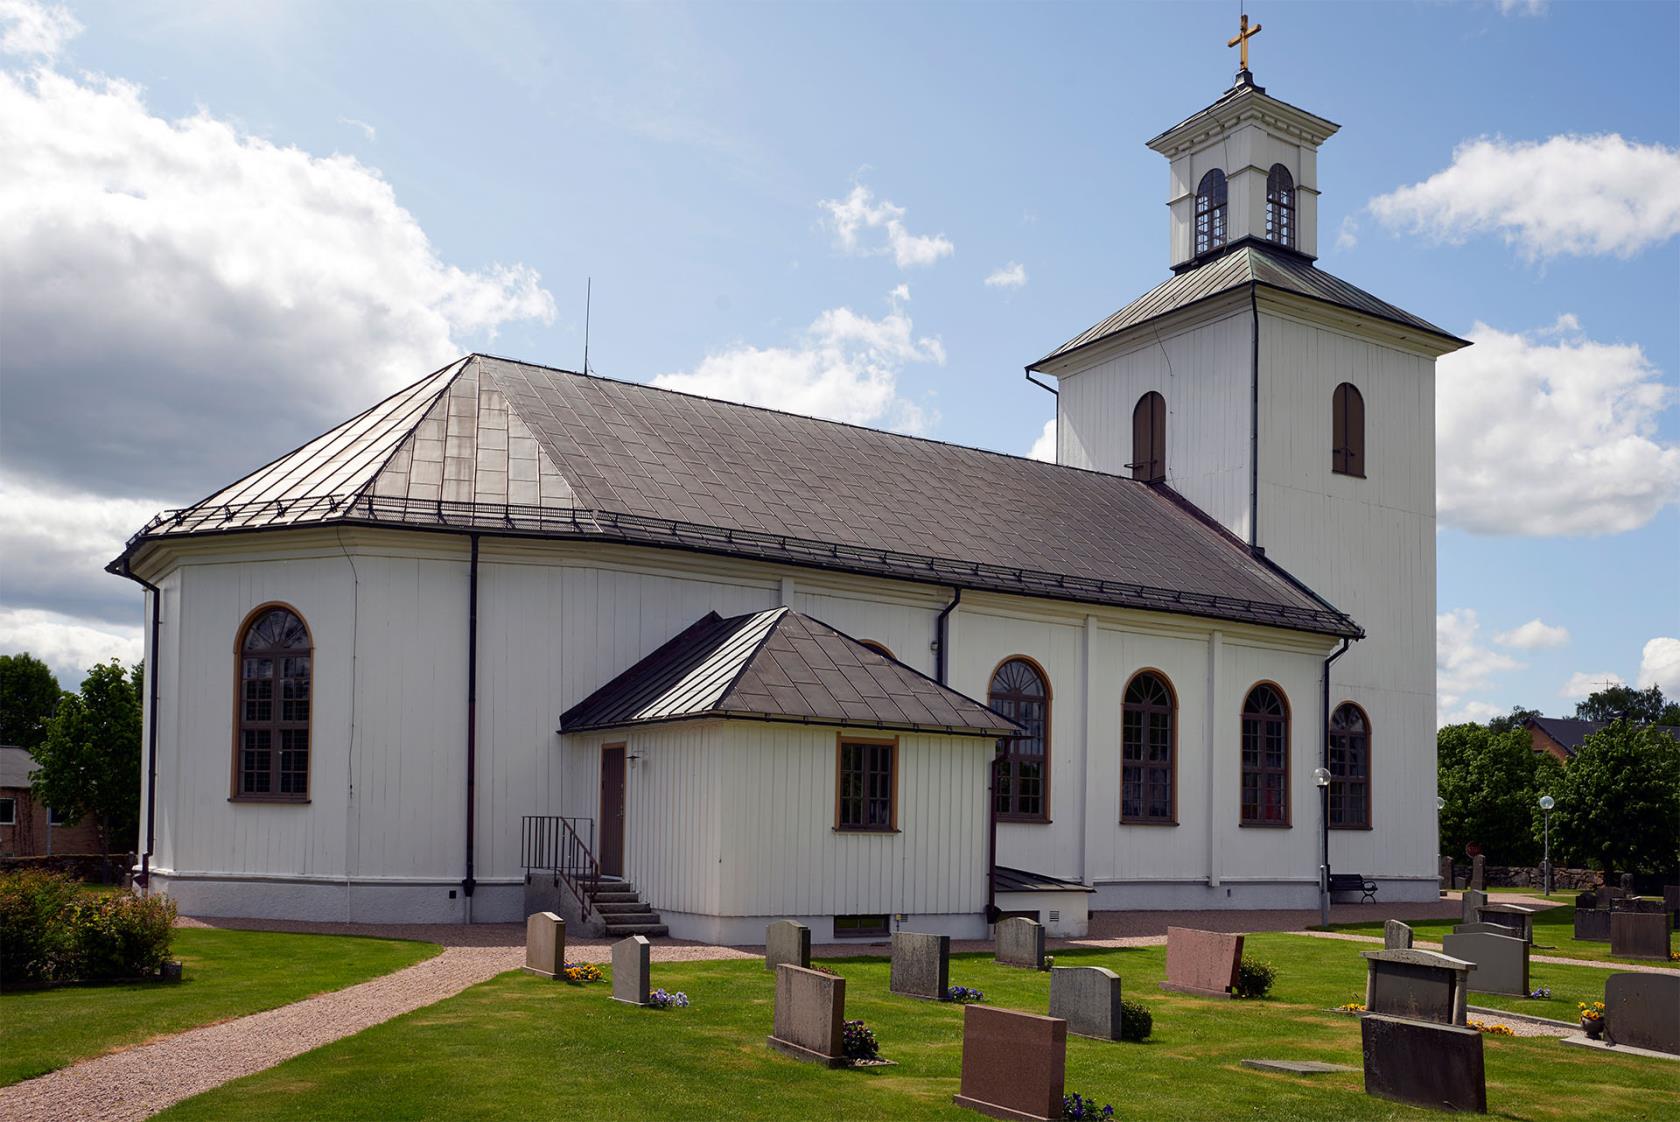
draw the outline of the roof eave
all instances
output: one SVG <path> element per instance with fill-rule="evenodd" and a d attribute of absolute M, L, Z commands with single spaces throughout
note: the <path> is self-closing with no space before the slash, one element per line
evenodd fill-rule
<path fill-rule="evenodd" d="M 604 732 L 695 721 L 742 721 L 839 728 L 873 732 L 899 732 L 928 735 L 945 735 L 980 738 L 990 741 L 1018 738 L 1026 734 L 1020 730 L 966 726 L 928 725 L 909 722 L 878 722 L 819 715 L 782 714 L 713 708 L 706 710 L 650 718 L 577 724 L 568 727 L 563 723 L 557 732 L 562 735 L 575 735 L 594 732 Z"/>

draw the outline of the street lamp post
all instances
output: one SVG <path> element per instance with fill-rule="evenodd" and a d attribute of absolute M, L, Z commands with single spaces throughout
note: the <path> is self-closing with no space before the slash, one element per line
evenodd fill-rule
<path fill-rule="evenodd" d="M 1321 813 L 1321 865 L 1319 870 L 1321 926 L 1328 929 L 1330 921 L 1330 905 L 1329 888 L 1330 870 L 1329 859 L 1328 798 L 1331 775 L 1327 768 L 1321 767 L 1314 770 L 1313 778 L 1320 791 Z"/>
<path fill-rule="evenodd" d="M 1549 857 L 1549 812 L 1555 805 L 1555 801 L 1551 795 L 1543 795 L 1539 800 L 1539 804 L 1543 812 L 1543 880 L 1544 894 L 1549 898 L 1552 892 L 1553 884 L 1552 868 Z"/>
<path fill-rule="evenodd" d="M 1438 795 L 1435 800 L 1437 812 L 1436 834 L 1439 841 L 1440 831 L 1439 817 L 1446 805 L 1446 800 Z M 1448 873 L 1446 889 L 1450 891 L 1456 888 L 1456 875 L 1452 863 L 1448 863 Z"/>

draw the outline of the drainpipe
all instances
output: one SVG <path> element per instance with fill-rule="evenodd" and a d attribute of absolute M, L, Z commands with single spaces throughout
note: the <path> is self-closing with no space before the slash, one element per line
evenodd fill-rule
<path fill-rule="evenodd" d="M 467 921 L 471 923 L 471 902 L 476 884 L 474 874 L 476 737 L 477 649 L 478 590 L 480 536 L 474 532 L 470 537 L 469 594 L 469 621 L 467 641 L 467 698 L 465 876 L 461 890 L 466 900 Z"/>
<path fill-rule="evenodd" d="M 1258 456 L 1259 434 L 1259 383 L 1260 367 L 1259 326 L 1257 296 L 1257 282 L 1250 282 L 1252 325 L 1251 374 L 1250 488 L 1249 547 L 1259 549 L 1258 520 Z"/>
<path fill-rule="evenodd" d="M 156 585 L 134 574 L 125 563 L 122 567 L 122 574 L 142 586 L 150 595 L 150 636 L 149 659 L 144 670 L 149 698 L 147 727 L 147 755 L 145 776 L 146 834 L 144 849 L 140 856 L 141 870 L 137 879 L 143 891 L 149 889 L 149 866 L 155 843 L 155 794 L 157 770 L 157 731 L 158 727 L 160 660 L 158 654 L 161 623 L 161 589 Z M 49 814 L 49 851 L 50 847 L 50 818 Z"/>
<path fill-rule="evenodd" d="M 1321 875 L 1320 898 L 1321 926 L 1329 928 L 1329 891 L 1330 871 L 1328 805 L 1329 789 L 1327 784 L 1320 789 L 1321 813 Z M 1328 771 L 1330 766 L 1328 737 L 1331 715 L 1331 690 L 1330 685 L 1331 665 L 1350 648 L 1351 640 L 1344 638 L 1340 647 L 1325 658 L 1323 666 L 1322 694 L 1323 732 L 1321 739 L 1321 767 Z"/>
<path fill-rule="evenodd" d="M 961 587 L 953 587 L 953 598 L 939 613 L 936 619 L 936 681 L 942 685 L 947 685 L 949 663 L 948 652 L 949 615 L 961 602 L 962 591 Z"/>

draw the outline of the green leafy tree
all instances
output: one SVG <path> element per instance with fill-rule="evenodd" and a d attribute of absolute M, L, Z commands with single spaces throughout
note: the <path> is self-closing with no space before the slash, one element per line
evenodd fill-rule
<path fill-rule="evenodd" d="M 45 663 L 27 652 L 0 656 L 0 744 L 21 747 L 33 753 L 45 738 L 47 722 L 56 711 L 62 691 L 55 677 Z"/>
<path fill-rule="evenodd" d="M 1522 727 L 1524 721 L 1530 718 L 1537 718 L 1543 716 L 1541 711 L 1520 706 L 1514 706 L 1509 714 L 1492 718 L 1487 723 L 1487 727 L 1494 732 L 1504 733 Z"/>
<path fill-rule="evenodd" d="M 1540 848 L 1533 829 L 1533 812 L 1538 796 L 1534 789 L 1537 761 L 1527 732 L 1519 728 L 1498 732 L 1477 723 L 1444 726 L 1438 733 L 1438 793 L 1445 803 L 1439 815 L 1441 852 L 1461 860 L 1468 843 L 1478 843 L 1489 861 L 1496 864 L 1529 864 L 1538 860 Z"/>
<path fill-rule="evenodd" d="M 37 797 L 75 822 L 87 816 L 94 820 L 104 854 L 134 845 L 139 813 L 142 730 L 143 667 L 139 663 L 126 671 L 116 659 L 90 668 L 78 694 L 65 694 L 36 755 L 38 769 L 31 775 Z"/>
<path fill-rule="evenodd" d="M 1552 818 L 1554 861 L 1560 849 L 1572 861 L 1584 861 L 1608 874 L 1672 872 L 1680 865 L 1680 742 L 1664 731 L 1622 720 L 1588 737 L 1567 766 L 1560 769 Z"/>
<path fill-rule="evenodd" d="M 1667 703 L 1660 687 L 1655 684 L 1643 691 L 1624 685 L 1612 685 L 1591 694 L 1584 701 L 1577 703 L 1575 715 L 1578 720 L 1611 721 L 1626 718 L 1637 724 L 1680 724 L 1680 705 Z"/>

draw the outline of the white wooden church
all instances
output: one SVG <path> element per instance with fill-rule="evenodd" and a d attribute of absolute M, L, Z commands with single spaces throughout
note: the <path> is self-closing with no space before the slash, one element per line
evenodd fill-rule
<path fill-rule="evenodd" d="M 898 926 L 975 938 L 997 914 L 1034 914 L 1060 933 L 1082 933 L 1089 909 L 1314 907 L 1326 824 L 1330 870 L 1374 879 L 1383 901 L 1436 897 L 1434 360 L 1465 342 L 1315 267 L 1319 147 L 1338 126 L 1267 94 L 1244 68 L 1220 99 L 1148 142 L 1169 164 L 1170 278 L 1027 368 L 1057 392 L 1058 465 L 474 354 L 458 360 L 191 507 L 158 516 L 110 567 L 147 587 L 148 697 L 142 873 L 192 914 L 368 921 L 510 921 L 537 901 L 604 929 L 754 943 L 772 918 L 802 919 L 818 940 L 875 937 Z"/>

